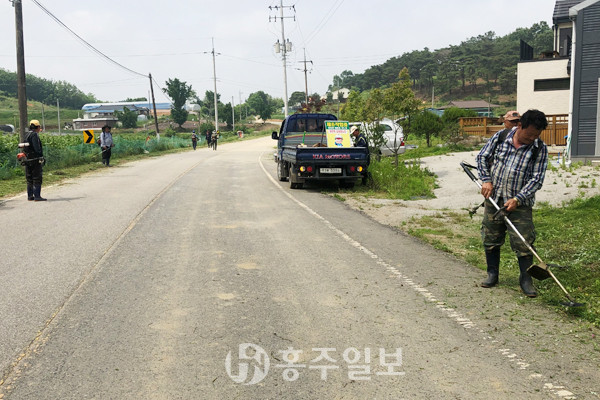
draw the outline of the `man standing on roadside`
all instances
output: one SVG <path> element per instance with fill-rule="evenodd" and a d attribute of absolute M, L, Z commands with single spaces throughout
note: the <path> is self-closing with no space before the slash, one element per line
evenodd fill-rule
<path fill-rule="evenodd" d="M 195 131 L 196 130 L 193 130 L 192 137 L 192 142 L 193 150 L 196 150 L 197 144 L 198 139 L 196 134 Z"/>
<path fill-rule="evenodd" d="M 532 247 L 536 236 L 531 212 L 535 201 L 535 192 L 542 187 L 548 162 L 548 149 L 539 137 L 548 124 L 545 114 L 537 110 L 526 111 L 515 126 L 508 133 L 504 130 L 498 132 L 490 139 L 477 156 L 477 166 L 482 185 L 481 193 L 486 199 L 493 198 L 499 206 L 505 208 L 509 219 Z M 500 255 L 500 249 L 505 240 L 507 226 L 503 218 L 495 219 L 496 210 L 488 199 L 486 200 L 481 232 L 486 258 L 488 277 L 480 286 L 488 288 L 495 286 L 498 282 Z M 517 254 L 520 271 L 519 283 L 524 295 L 536 298 L 537 294 L 527 270 L 533 263 L 533 255 L 527 247 L 512 230 L 508 230 L 512 250 Z"/>
<path fill-rule="evenodd" d="M 368 149 L 368 143 L 364 134 L 360 132 L 360 128 L 357 126 L 352 126 L 350 132 L 355 138 L 355 142 L 354 146 L 357 147 L 367 147 Z"/>
<path fill-rule="evenodd" d="M 102 127 L 101 137 L 100 135 L 102 154 L 102 163 L 109 167 L 110 167 L 111 150 L 114 144 L 111 131 L 111 127 L 107 125 Z"/>
<path fill-rule="evenodd" d="M 512 110 L 514 111 L 509 111 L 505 114 L 503 118 L 503 122 L 505 129 L 511 130 L 516 127 L 519 121 L 521 116 L 520 115 L 516 110 Z"/>
<path fill-rule="evenodd" d="M 45 163 L 45 160 L 43 156 L 43 150 L 42 143 L 39 137 L 42 128 L 38 120 L 31 120 L 29 130 L 25 138 L 26 145 L 24 149 L 26 156 L 26 161 L 24 162 L 27 185 L 27 189 L 28 201 L 46 201 L 46 199 L 41 197 L 41 191 L 43 170 L 42 167 Z"/>
<path fill-rule="evenodd" d="M 355 125 L 351 127 L 350 132 L 355 138 L 354 147 L 364 147 L 368 149 L 368 142 L 364 134 L 360 130 L 358 126 Z M 368 171 L 364 171 L 362 177 L 362 184 L 365 185 L 367 184 L 369 175 Z M 367 156 L 367 165 L 371 164 L 370 163 L 370 154 L 367 150 L 368 155 Z"/>
<path fill-rule="evenodd" d="M 211 131 L 210 129 L 206 131 L 206 137 L 207 147 L 211 148 L 211 138 L 212 136 Z"/>

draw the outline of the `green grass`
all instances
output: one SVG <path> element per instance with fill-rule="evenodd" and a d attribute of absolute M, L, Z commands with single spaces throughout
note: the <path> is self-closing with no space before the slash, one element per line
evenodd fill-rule
<path fill-rule="evenodd" d="M 586 320 L 600 327 L 600 245 L 600 220 L 596 217 L 600 209 L 600 195 L 587 199 L 578 198 L 560 207 L 552 207 L 546 204 L 540 204 L 534 211 L 534 221 L 537 233 L 536 248 L 541 258 L 547 263 L 554 263 L 568 267 L 564 269 L 554 268 L 553 272 L 573 297 L 579 301 L 586 303 L 586 308 L 567 308 L 559 304 L 566 299 L 564 294 L 552 279 L 534 282 L 539 292 L 538 300 L 556 308 L 572 316 Z M 440 249 L 448 252 L 485 271 L 486 265 L 480 237 L 481 212 L 471 220 L 466 212 L 445 212 L 433 217 L 416 218 L 400 228 Z M 519 267 L 507 241 L 502 250 L 500 270 L 501 284 L 510 287 L 518 288 Z"/>
<path fill-rule="evenodd" d="M 100 147 L 94 144 L 82 144 L 82 134 L 56 136 L 43 134 L 41 138 L 44 145 L 44 152 L 47 159 L 47 164 L 44 168 L 44 184 L 57 183 L 103 167 L 101 164 Z M 147 142 L 148 133 L 129 133 L 123 131 L 113 135 L 116 145 L 112 151 L 113 157 L 110 161 L 115 165 L 134 160 L 180 151 L 185 151 L 191 148 L 191 132 L 181 133 L 165 132 L 158 142 L 154 136 Z M 17 194 L 25 190 L 24 168 L 17 164 L 16 159 L 18 135 L 0 135 L 0 198 Z M 267 131 L 259 132 L 246 132 L 243 139 L 238 138 L 233 132 L 223 132 L 219 140 L 220 144 L 250 139 L 271 134 Z M 201 140 L 199 146 L 205 145 L 205 141 Z"/>
<path fill-rule="evenodd" d="M 28 101 L 27 112 L 28 116 L 28 120 L 34 119 L 38 119 L 40 123 L 45 122 L 46 130 L 57 130 L 58 126 L 58 113 L 59 109 L 54 105 L 44 105 L 42 115 L 42 104 L 34 101 Z M 18 100 L 14 98 L 4 96 L 0 96 L 0 124 L 9 124 L 14 125 L 16 130 L 18 130 L 19 117 Z M 82 110 L 77 110 L 60 108 L 60 120 L 62 126 L 66 122 L 71 123 L 73 119 L 77 118 L 83 115 Z"/>

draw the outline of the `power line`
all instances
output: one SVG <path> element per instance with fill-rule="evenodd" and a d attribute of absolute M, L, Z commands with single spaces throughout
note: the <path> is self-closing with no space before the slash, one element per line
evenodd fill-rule
<path fill-rule="evenodd" d="M 38 6 L 43 11 L 60 25 L 66 29 L 78 39 L 87 47 L 94 52 L 117 66 L 131 73 L 142 77 L 147 78 L 148 76 L 132 70 L 124 66 L 103 53 L 85 40 L 72 30 L 57 17 L 36 0 L 31 1 Z"/>
<path fill-rule="evenodd" d="M 335 13 L 341 6 L 343 4 L 344 0 L 336 0 L 336 2 L 330 9 L 315 29 L 309 36 L 305 43 L 305 45 L 309 43 L 326 24 L 328 21 Z M 337 1 L 340 3 L 336 5 Z"/>

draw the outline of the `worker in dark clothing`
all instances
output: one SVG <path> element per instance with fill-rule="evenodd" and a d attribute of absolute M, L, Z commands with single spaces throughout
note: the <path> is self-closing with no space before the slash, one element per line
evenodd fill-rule
<path fill-rule="evenodd" d="M 364 147 L 368 148 L 368 144 L 367 140 L 365 136 L 361 131 L 360 133 L 360 128 L 357 126 L 352 126 L 350 133 L 355 137 L 355 142 L 354 146 L 357 147 Z"/>
<path fill-rule="evenodd" d="M 25 144 L 24 151 L 26 155 L 26 159 L 24 163 L 27 186 L 28 201 L 46 201 L 46 199 L 41 197 L 42 175 L 42 167 L 45 163 L 42 144 L 39 135 L 42 129 L 38 120 L 31 120 L 29 130 L 25 138 Z"/>
<path fill-rule="evenodd" d="M 207 147 L 211 148 L 211 139 L 212 135 L 211 130 L 207 130 L 206 133 L 206 135 Z"/>
<path fill-rule="evenodd" d="M 361 132 L 359 126 L 352 126 L 350 132 L 355 138 L 354 147 L 364 147 L 368 149 L 368 142 L 365 135 Z M 362 184 L 365 185 L 367 184 L 369 177 L 369 173 L 366 169 L 362 175 Z M 370 153 L 368 153 L 367 164 L 368 166 L 370 163 Z"/>

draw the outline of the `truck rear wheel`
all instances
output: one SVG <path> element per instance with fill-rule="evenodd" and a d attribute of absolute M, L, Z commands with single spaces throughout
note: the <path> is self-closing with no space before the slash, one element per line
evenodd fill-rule
<path fill-rule="evenodd" d="M 303 183 L 301 182 L 294 182 L 295 178 L 293 174 L 293 170 L 291 166 L 290 165 L 289 172 L 289 176 L 290 188 L 293 189 L 300 189 L 303 187 Z"/>
<path fill-rule="evenodd" d="M 286 171 L 285 164 L 281 161 L 278 162 L 277 171 L 277 176 L 279 181 L 287 181 L 287 176 L 285 173 Z"/>

